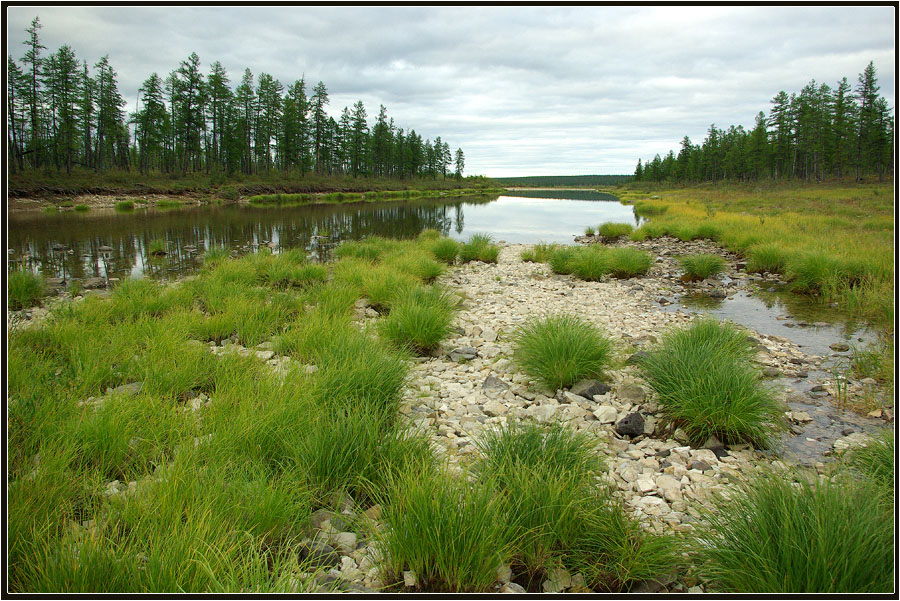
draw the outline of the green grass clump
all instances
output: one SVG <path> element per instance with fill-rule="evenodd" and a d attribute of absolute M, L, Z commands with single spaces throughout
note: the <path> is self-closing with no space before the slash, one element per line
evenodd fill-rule
<path fill-rule="evenodd" d="M 90 210 L 89 206 L 85 204 L 77 204 L 74 206 L 74 210 L 77 211 L 81 212 L 85 212 Z"/>
<path fill-rule="evenodd" d="M 630 235 L 634 229 L 632 225 L 625 223 L 614 223 L 608 222 L 600 225 L 597 229 L 598 235 L 608 240 L 613 240 Z"/>
<path fill-rule="evenodd" d="M 611 358 L 612 343 L 593 325 L 575 316 L 562 314 L 532 319 L 519 328 L 514 335 L 514 356 L 516 361 L 528 374 L 544 383 L 552 390 L 570 386 L 582 378 L 600 377 L 608 366 Z"/>
<path fill-rule="evenodd" d="M 573 260 L 576 255 L 576 248 L 568 246 L 558 246 L 550 250 L 547 260 L 553 272 L 559 274 L 571 274 L 573 271 Z"/>
<path fill-rule="evenodd" d="M 521 251 L 520 256 L 521 260 L 525 262 L 533 262 L 544 263 L 549 260 L 549 254 L 555 249 L 559 247 L 559 245 L 546 243 L 547 242 L 539 242 L 532 247 L 532 248 Z"/>
<path fill-rule="evenodd" d="M 578 248 L 567 267 L 571 269 L 571 273 L 580 279 L 588 281 L 595 281 L 599 280 L 610 273 L 610 259 L 608 250 L 596 244 L 591 246 Z"/>
<path fill-rule="evenodd" d="M 18 310 L 28 308 L 39 304 L 45 292 L 44 282 L 42 277 L 31 272 L 22 270 L 14 270 L 7 273 L 7 283 L 8 305 L 10 310 Z"/>
<path fill-rule="evenodd" d="M 584 234 L 587 236 L 594 236 L 595 234 L 595 228 L 592 226 L 586 226 L 584 230 Z"/>
<path fill-rule="evenodd" d="M 151 256 L 161 256 L 167 254 L 167 244 L 165 240 L 161 239 L 154 239 L 149 242 L 148 247 L 148 251 Z"/>
<path fill-rule="evenodd" d="M 680 257 L 679 261 L 688 279 L 692 281 L 702 280 L 720 273 L 725 269 L 726 264 L 723 258 L 717 255 L 711 254 L 699 254 Z"/>
<path fill-rule="evenodd" d="M 873 439 L 867 446 L 856 448 L 848 452 L 847 456 L 849 464 L 870 479 L 881 488 L 892 501 L 894 492 L 895 452 L 895 443 L 893 431 L 886 429 Z"/>
<path fill-rule="evenodd" d="M 438 287 L 433 286 L 428 288 L 418 287 L 410 287 L 400 293 L 395 300 L 389 315 L 379 323 L 379 329 L 382 335 L 396 345 L 423 354 L 433 351 L 450 332 L 450 326 L 455 310 L 456 303 L 451 294 Z"/>
<path fill-rule="evenodd" d="M 496 263 L 499 253 L 499 247 L 492 243 L 492 239 L 490 235 L 486 234 L 477 233 L 472 235 L 468 241 L 461 245 L 459 252 L 460 263 L 467 263 L 475 260 L 490 263 Z"/>
<path fill-rule="evenodd" d="M 182 206 L 182 202 L 178 200 L 174 199 L 160 199 L 156 201 L 156 208 L 177 208 Z"/>
<path fill-rule="evenodd" d="M 817 295 L 837 285 L 837 283 L 846 277 L 846 270 L 841 261 L 832 255 L 817 251 L 809 251 L 794 255 L 789 260 L 786 268 L 787 278 L 791 283 L 792 291 L 813 295 Z"/>
<path fill-rule="evenodd" d="M 747 594 L 785 594 L 789 593 L 844 594 L 886 593 L 892 591 L 895 571 L 893 529 L 890 525 L 890 514 L 880 505 L 879 496 L 872 484 L 858 483 L 843 479 L 837 483 L 825 480 L 812 484 L 802 479 L 797 485 L 781 474 L 758 475 L 740 488 L 740 492 L 718 500 L 714 511 L 708 511 L 699 529 L 697 551 L 702 573 L 723 591 Z"/>
<path fill-rule="evenodd" d="M 479 480 L 494 487 L 503 500 L 510 521 L 511 561 L 516 579 L 529 590 L 538 590 L 550 567 L 561 565 L 573 573 L 582 573 L 588 587 L 605 592 L 618 592 L 629 589 L 634 583 L 666 571 L 673 565 L 672 541 L 646 534 L 637 522 L 629 518 L 607 488 L 597 486 L 595 476 L 604 471 L 603 462 L 594 449 L 597 440 L 587 433 L 574 431 L 557 422 L 545 425 L 510 420 L 504 425 L 484 432 L 477 443 L 480 453 L 474 466 Z"/>
<path fill-rule="evenodd" d="M 130 211 L 134 210 L 134 201 L 117 201 L 114 206 L 115 210 L 120 211 Z"/>
<path fill-rule="evenodd" d="M 656 203 L 644 200 L 646 201 L 636 201 L 634 204 L 634 210 L 635 214 L 644 217 L 656 216 L 665 214 L 668 209 L 668 205 L 660 203 Z"/>
<path fill-rule="evenodd" d="M 429 241 L 436 241 L 442 238 L 442 234 L 439 230 L 432 228 L 427 228 L 418 234 L 418 240 Z"/>
<path fill-rule="evenodd" d="M 428 247 L 430 251 L 438 261 L 447 264 L 453 264 L 460 251 L 460 244 L 455 240 L 451 238 L 438 238 Z"/>
<path fill-rule="evenodd" d="M 606 249 L 609 273 L 612 277 L 623 279 L 634 277 L 641 275 L 646 274 L 653 262 L 651 255 L 644 251 L 629 247 L 622 247 Z"/>
<path fill-rule="evenodd" d="M 424 592 L 461 593 L 468 592 L 484 593 L 491 590 L 497 579 L 496 569 L 508 559 L 509 525 L 504 505 L 491 488 L 435 471 L 408 470 L 396 479 L 391 500 L 383 505 L 383 519 L 390 527 L 379 530 L 376 536 L 384 558 L 380 565 L 381 579 L 389 588 L 402 587 L 404 571 L 411 570 L 417 577 L 417 590 Z"/>
<path fill-rule="evenodd" d="M 701 445 L 713 434 L 727 444 L 746 442 L 765 448 L 771 444 L 774 430 L 781 424 L 783 407 L 775 398 L 774 393 L 763 385 L 758 374 L 749 363 L 752 352 L 747 336 L 730 324 L 719 324 L 716 320 L 709 318 L 696 321 L 688 328 L 673 330 L 665 335 L 661 347 L 650 353 L 640 364 L 649 385 L 657 392 L 662 414 L 675 425 L 683 428 L 693 445 Z"/>
<path fill-rule="evenodd" d="M 748 251 L 747 271 L 759 273 L 767 272 L 774 273 L 784 273 L 787 264 L 788 254 L 781 245 L 774 243 L 767 243 L 765 244 L 758 244 L 750 247 Z"/>
<path fill-rule="evenodd" d="M 399 271 L 413 276 L 425 283 L 429 283 L 444 273 L 445 269 L 444 265 L 434 259 L 430 253 L 421 249 L 414 248 L 409 250 L 399 251 L 388 254 L 383 258 L 383 264 Z"/>

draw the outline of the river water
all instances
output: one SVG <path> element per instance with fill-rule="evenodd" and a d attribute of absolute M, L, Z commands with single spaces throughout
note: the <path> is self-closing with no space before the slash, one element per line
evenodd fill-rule
<path fill-rule="evenodd" d="M 197 269 L 206 250 L 218 247 L 247 250 L 266 244 L 274 249 L 303 247 L 318 258 L 327 258 L 328 250 L 340 241 L 376 235 L 397 238 L 412 238 L 428 227 L 460 240 L 466 239 L 473 233 L 487 233 L 509 243 L 531 243 L 542 241 L 572 244 L 574 235 L 583 232 L 585 226 L 609 222 L 640 223 L 631 206 L 620 204 L 613 196 L 590 191 L 531 191 L 486 197 L 449 197 L 399 202 L 311 205 L 294 207 L 230 205 L 212 205 L 166 209 L 139 209 L 125 213 L 109 209 L 97 209 L 82 213 L 70 211 L 56 213 L 26 212 L 8 214 L 8 268 L 24 267 L 49 277 L 70 278 L 177 275 Z M 164 241 L 167 255 L 153 258 L 150 253 L 151 241 Z"/>

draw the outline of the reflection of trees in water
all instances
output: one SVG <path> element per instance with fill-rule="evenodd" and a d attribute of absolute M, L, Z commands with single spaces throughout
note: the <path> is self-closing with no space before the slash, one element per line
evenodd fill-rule
<path fill-rule="evenodd" d="M 611 194 L 598 192 L 591 190 L 557 190 L 544 189 L 540 190 L 516 190 L 504 192 L 503 196 L 514 197 L 543 198 L 565 200 L 606 201 L 619 201 L 617 197 Z"/>
<path fill-rule="evenodd" d="M 99 211 L 85 215 L 66 213 L 59 215 L 14 215 L 9 217 L 9 247 L 15 250 L 8 258 L 33 257 L 25 263 L 49 276 L 76 278 L 111 276 L 122 277 L 140 273 L 158 275 L 192 270 L 201 264 L 200 258 L 207 249 L 218 247 L 247 250 L 275 241 L 282 248 L 303 248 L 316 258 L 327 259 L 330 248 L 341 241 L 376 235 L 397 238 L 411 238 L 430 227 L 448 235 L 456 221 L 456 232 L 462 232 L 463 205 L 492 202 L 495 196 L 448 200 L 428 200 L 393 203 L 258 208 L 245 206 L 208 207 L 159 211 L 141 211 L 128 215 Z M 149 245 L 155 238 L 167 241 L 167 255 L 160 259 L 149 257 Z"/>

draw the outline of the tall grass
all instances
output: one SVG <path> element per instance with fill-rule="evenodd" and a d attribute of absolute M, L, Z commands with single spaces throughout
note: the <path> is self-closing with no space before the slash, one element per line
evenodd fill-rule
<path fill-rule="evenodd" d="M 727 444 L 747 442 L 763 447 L 769 446 L 777 429 L 782 423 L 782 404 L 776 400 L 773 391 L 763 385 L 758 374 L 749 364 L 751 352 L 747 337 L 733 326 L 719 323 L 709 317 L 694 322 L 690 327 L 673 330 L 664 335 L 661 347 L 651 352 L 640 364 L 649 385 L 656 391 L 663 416 L 675 425 L 683 428 L 692 444 L 701 445 L 713 434 Z"/>
<path fill-rule="evenodd" d="M 399 587 L 403 580 L 403 571 L 412 571 L 417 577 L 417 590 L 425 592 L 460 593 L 470 592 L 483 593 L 491 590 L 497 578 L 496 569 L 508 560 L 509 525 L 504 505 L 489 486 L 468 483 L 463 479 L 448 476 L 438 471 L 408 470 L 396 479 L 391 500 L 383 505 L 383 517 L 388 526 L 378 532 L 377 539 L 384 558 L 379 566 L 382 580 L 390 586 Z"/>
<path fill-rule="evenodd" d="M 539 380 L 551 389 L 570 386 L 582 378 L 601 376 L 610 363 L 612 344 L 597 327 L 575 316 L 563 314 L 531 319 L 521 326 L 513 335 L 515 361 L 530 375 Z"/>
<path fill-rule="evenodd" d="M 44 283 L 42 277 L 31 272 L 22 270 L 14 270 L 7 273 L 7 292 L 9 309 L 14 310 L 18 310 L 31 307 L 39 304 L 45 292 Z"/>
<path fill-rule="evenodd" d="M 812 484 L 803 479 L 796 485 L 779 473 L 756 477 L 725 499 L 719 499 L 713 511 L 707 511 L 699 525 L 697 552 L 703 574 L 723 591 L 750 594 L 786 594 L 790 593 L 843 594 L 888 593 L 893 587 L 895 566 L 893 533 L 888 512 L 881 505 L 874 486 L 842 479 L 838 482 L 822 481 Z"/>
<path fill-rule="evenodd" d="M 379 325 L 379 330 L 383 336 L 401 348 L 406 348 L 422 354 L 433 351 L 450 332 L 450 325 L 455 312 L 456 302 L 450 293 L 438 287 L 423 288 L 419 287 L 410 287 L 400 293 L 394 302 L 391 312 Z"/>
<path fill-rule="evenodd" d="M 633 227 L 631 224 L 623 223 L 615 223 L 610 222 L 599 225 L 596 232 L 602 237 L 609 240 L 613 240 L 630 235 L 633 231 Z"/>
<path fill-rule="evenodd" d="M 885 429 L 868 444 L 863 447 L 856 448 L 848 453 L 848 463 L 879 486 L 888 497 L 893 501 L 894 491 L 895 463 L 895 437 L 893 431 Z"/>
<path fill-rule="evenodd" d="M 451 238 L 441 238 L 436 240 L 430 245 L 429 249 L 436 259 L 447 264 L 453 264 L 458 256 L 460 249 L 459 243 Z"/>
<path fill-rule="evenodd" d="M 726 265 L 725 261 L 721 256 L 710 254 L 699 254 L 680 257 L 679 262 L 688 279 L 693 281 L 702 280 L 720 273 L 725 269 Z"/>
<path fill-rule="evenodd" d="M 468 241 L 461 245 L 459 252 L 459 258 L 461 263 L 467 263 L 475 260 L 490 263 L 496 263 L 499 253 L 499 247 L 493 243 L 490 235 L 486 234 L 477 233 L 472 235 Z"/>
<path fill-rule="evenodd" d="M 520 256 L 521 260 L 525 262 L 533 262 L 544 263 L 548 262 L 550 253 L 560 245 L 543 242 L 538 242 L 532 248 L 521 251 Z"/>

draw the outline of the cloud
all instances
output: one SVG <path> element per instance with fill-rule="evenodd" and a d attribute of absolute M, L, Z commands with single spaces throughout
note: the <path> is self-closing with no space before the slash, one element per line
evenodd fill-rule
<path fill-rule="evenodd" d="M 246 67 L 256 76 L 265 71 L 287 86 L 304 75 L 309 89 L 321 79 L 329 88 L 332 115 L 362 99 L 372 122 L 382 103 L 397 125 L 431 139 L 437 136 L 466 152 L 467 172 L 497 176 L 525 174 L 630 173 L 637 159 L 665 153 L 687 135 L 699 143 L 711 124 L 752 126 L 755 116 L 779 90 L 798 91 L 811 79 L 834 86 L 845 75 L 852 84 L 870 59 L 877 64 L 882 95 L 893 100 L 895 61 L 894 6 L 780 6 L 530 7 L 482 6 L 449 7 L 369 6 L 12 6 L 7 9 L 8 54 L 18 59 L 24 52 L 25 29 L 36 14 L 42 21 L 41 39 L 50 53 L 66 42 L 92 66 L 105 53 L 117 71 L 122 95 L 133 106 L 139 85 L 154 71 L 164 76 L 195 51 L 205 67 L 220 60 L 235 86 Z"/>

